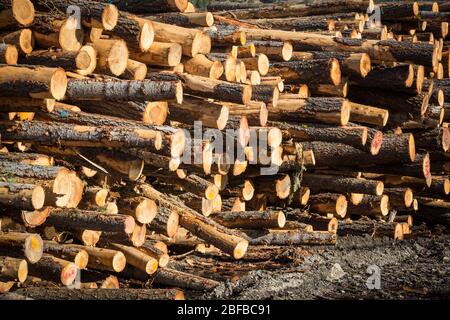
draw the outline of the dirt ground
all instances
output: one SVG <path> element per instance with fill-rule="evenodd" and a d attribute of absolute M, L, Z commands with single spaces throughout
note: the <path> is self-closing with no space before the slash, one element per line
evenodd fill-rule
<path fill-rule="evenodd" d="M 301 263 L 289 264 L 275 270 L 259 270 L 251 271 L 237 279 L 223 283 L 210 293 L 200 296 L 193 296 L 193 298 L 210 299 L 450 299 L 450 235 L 447 231 L 435 233 L 432 238 L 424 238 L 394 241 L 387 238 L 373 239 L 369 237 L 357 237 L 339 238 L 336 247 L 314 247 L 304 248 L 310 253 L 304 255 Z M 369 289 L 366 283 L 370 277 L 369 284 L 373 289 Z M 375 287 L 379 278 L 379 290 Z M 372 273 L 367 272 L 370 265 Z M 381 275 L 377 278 L 377 269 Z"/>

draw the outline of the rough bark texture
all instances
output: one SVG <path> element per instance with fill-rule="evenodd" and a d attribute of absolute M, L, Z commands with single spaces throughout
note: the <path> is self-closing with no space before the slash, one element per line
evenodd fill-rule
<path fill-rule="evenodd" d="M 307 174 L 305 173 L 302 177 L 302 184 L 310 188 L 313 192 L 322 191 L 340 192 L 351 193 L 362 193 L 376 195 L 381 195 L 380 189 L 382 193 L 382 188 L 379 188 L 380 182 L 376 181 L 357 178 L 344 177 L 328 175 L 312 174 Z"/>
<path fill-rule="evenodd" d="M 331 67 L 333 62 L 336 63 L 336 59 L 317 59 L 315 60 L 293 61 L 272 63 L 269 70 L 269 74 L 282 76 L 286 83 L 316 83 L 333 84 L 337 85 L 338 83 L 332 79 L 331 72 Z"/>
<path fill-rule="evenodd" d="M 317 231 L 307 232 L 300 230 L 291 230 L 287 231 L 273 231 L 266 235 L 256 238 L 250 240 L 251 245 L 278 245 L 282 246 L 297 245 L 332 245 L 336 243 L 337 237 L 336 233 L 323 232 Z"/>

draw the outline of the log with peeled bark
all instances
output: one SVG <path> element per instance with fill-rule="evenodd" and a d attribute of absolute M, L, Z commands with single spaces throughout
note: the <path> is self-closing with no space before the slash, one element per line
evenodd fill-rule
<path fill-rule="evenodd" d="M 96 1 L 74 0 L 54 0 L 50 3 L 45 0 L 34 1 L 37 9 L 43 11 L 51 11 L 53 10 L 61 12 L 65 12 L 69 6 L 76 6 L 83 21 L 84 26 L 100 28 L 107 30 L 111 30 L 115 28 L 118 22 L 119 13 L 117 9 L 114 5 L 107 3 L 101 3 Z"/>
<path fill-rule="evenodd" d="M 28 0 L 11 0 L 13 1 L 5 0 L 0 1 L 0 29 L 15 27 L 15 28 L 29 26 L 33 22 L 35 14 L 35 10 L 32 1 Z"/>
<path fill-rule="evenodd" d="M 20 29 L 20 30 L 4 35 L 0 36 L 1 42 L 7 44 L 14 45 L 18 51 L 19 55 L 22 54 L 28 54 L 32 52 L 35 44 L 35 40 L 33 34 L 33 32 L 29 29 Z"/>
<path fill-rule="evenodd" d="M 119 211 L 122 214 L 133 216 L 137 222 L 144 224 L 148 224 L 153 220 L 157 213 L 157 208 L 156 203 L 152 200 L 148 199 L 144 197 L 128 195 L 129 194 L 124 194 L 118 199 L 117 203 Z"/>
<path fill-rule="evenodd" d="M 132 128 L 126 128 L 103 126 L 98 127 L 90 126 L 43 122 L 39 121 L 25 122 L 2 122 L 0 130 L 3 141 L 24 141 L 38 143 L 45 145 L 54 145 L 57 140 L 61 145 L 72 146 L 91 146 L 96 147 L 100 146 L 105 147 L 109 146 L 124 147 L 143 147 L 170 153 L 174 157 L 180 157 L 184 149 L 185 139 L 185 135 L 183 131 L 179 131 L 165 137 L 161 132 L 152 129 Z M 43 171 L 39 170 L 36 174 Z M 47 168 L 46 171 L 51 170 Z"/>
<path fill-rule="evenodd" d="M 24 233 L 12 232 L 4 232 L 0 234 L 0 251 L 3 255 L 6 251 L 8 256 L 21 258 L 25 257 L 29 263 L 33 264 L 40 260 L 42 256 L 43 252 L 43 242 L 41 237 L 37 234 Z"/>
<path fill-rule="evenodd" d="M 14 45 L 2 43 L 0 45 L 0 63 L 2 64 L 6 64 L 13 65 L 17 64 L 18 58 L 18 51 L 15 45 Z"/>
<path fill-rule="evenodd" d="M 219 79 L 222 75 L 224 71 L 223 64 L 219 61 L 214 61 L 210 60 L 205 56 L 201 54 L 198 54 L 194 57 L 183 61 L 185 72 L 190 73 L 188 74 L 196 75 L 213 79 Z"/>
<path fill-rule="evenodd" d="M 196 29 L 191 29 L 168 24 L 152 21 L 153 28 L 155 33 L 154 41 L 167 43 L 165 42 L 177 43 L 182 46 L 182 53 L 187 56 L 194 57 L 198 54 L 208 54 L 211 50 L 211 39 L 208 34 Z"/>
<path fill-rule="evenodd" d="M 183 89 L 180 83 L 175 81 L 158 81 L 144 80 L 140 81 L 132 80 L 102 80 L 80 79 L 69 79 L 67 85 L 66 99 L 74 101 L 83 100 L 105 100 L 109 101 L 126 100 L 130 100 L 136 102 L 144 102 L 149 100 L 158 101 L 175 100 L 180 104 L 182 101 Z"/>
<path fill-rule="evenodd" d="M 334 58 L 329 59 L 319 59 L 299 61 L 292 60 L 285 62 L 277 62 L 271 64 L 268 72 L 272 75 L 278 75 L 282 76 L 286 83 L 297 83 L 301 82 L 306 83 L 319 83 L 339 85 L 341 81 L 341 68 L 338 60 Z"/>
<path fill-rule="evenodd" d="M 277 245 L 281 246 L 302 245 L 332 245 L 336 244 L 337 237 L 336 233 L 333 233 L 321 231 L 316 231 L 306 232 L 302 230 L 297 230 L 277 231 L 271 230 L 269 234 L 256 238 L 251 239 L 250 242 L 253 245 Z"/>
<path fill-rule="evenodd" d="M 403 240 L 403 234 L 402 227 L 400 223 L 393 223 L 379 222 L 372 220 L 365 221 L 361 220 L 356 221 L 350 221 L 352 222 L 343 221 L 339 222 L 339 224 L 337 232 L 339 236 L 356 235 L 362 236 L 367 235 L 374 237 L 382 237 L 387 236 L 392 238 L 395 240 Z"/>
<path fill-rule="evenodd" d="M 24 210 L 31 210 L 31 211 L 39 209 L 43 207 L 45 199 L 45 192 L 43 188 L 38 185 L 8 182 L 0 182 L 0 203 L 6 206 L 10 206 Z"/>
<path fill-rule="evenodd" d="M 184 300 L 184 294 L 182 291 L 175 289 L 136 289 L 124 288 L 103 290 L 105 289 L 87 289 L 79 290 L 52 288 L 33 288 L 29 288 L 16 290 L 15 292 L 26 298 L 31 298 L 37 300 Z"/>
<path fill-rule="evenodd" d="M 40 47 L 45 48 L 57 47 L 67 51 L 77 51 L 83 46 L 84 29 L 79 27 L 79 20 L 74 16 L 67 17 L 62 14 L 37 13 L 32 26 L 34 40 Z"/>
<path fill-rule="evenodd" d="M 344 195 L 335 193 L 320 193 L 322 194 L 311 195 L 309 201 L 309 206 L 311 211 L 323 215 L 332 214 L 339 218 L 344 218 L 347 212 L 348 203 Z"/>
<path fill-rule="evenodd" d="M 63 229 L 66 227 L 77 230 L 89 229 L 93 230 L 109 232 L 119 232 L 125 235 L 133 232 L 135 224 L 134 218 L 130 216 L 114 214 L 107 214 L 99 212 L 75 209 L 51 209 L 46 220 L 46 225 L 52 225 L 57 228 Z"/>
<path fill-rule="evenodd" d="M 144 63 L 148 65 L 168 67 L 174 67 L 178 65 L 181 61 L 182 52 L 182 48 L 180 44 L 176 43 L 172 43 L 158 42 L 155 41 L 146 52 L 131 52 L 130 57 L 135 60 Z"/>
<path fill-rule="evenodd" d="M 184 90 L 188 93 L 195 95 L 213 99 L 241 104 L 246 104 L 251 100 L 252 92 L 252 87 L 250 86 L 218 80 L 183 73 L 177 75 L 182 79 Z"/>
<path fill-rule="evenodd" d="M 36 50 L 20 59 L 21 64 L 35 65 L 39 65 L 44 66 L 51 68 L 63 68 L 66 70 L 86 70 L 91 64 L 91 57 L 87 50 L 83 50 L 71 52 L 67 52 L 59 50 L 54 51 L 50 50 Z"/>
<path fill-rule="evenodd" d="M 329 59 L 336 58 L 339 62 L 342 73 L 348 76 L 358 78 L 363 78 L 367 76 L 371 71 L 371 60 L 368 54 L 364 53 L 336 52 L 318 51 L 313 52 L 293 52 L 291 60 L 304 60 L 325 59 Z"/>
<path fill-rule="evenodd" d="M 195 235 L 218 248 L 231 255 L 236 259 L 240 259 L 245 255 L 248 245 L 248 241 L 243 238 L 238 236 L 233 232 L 226 228 L 212 222 L 209 218 L 203 217 L 199 214 L 173 198 L 169 198 L 155 189 L 151 186 L 147 184 L 141 184 L 139 187 L 145 196 L 154 200 L 161 206 L 173 210 L 179 214 L 180 221 L 180 225 L 187 229 Z"/>
<path fill-rule="evenodd" d="M 249 211 L 237 212 L 224 211 L 216 213 L 209 216 L 217 222 L 227 227 L 232 228 L 256 229 L 267 228 L 265 229 L 276 228 L 283 228 L 286 222 L 286 217 L 282 211 Z"/>
<path fill-rule="evenodd" d="M 212 26 L 214 23 L 214 17 L 212 13 L 208 12 L 186 13 L 170 13 L 166 13 L 158 14 L 159 15 L 146 16 L 146 18 L 155 21 L 187 28 L 208 27 Z"/>
<path fill-rule="evenodd" d="M 119 244 L 115 243 L 111 243 L 110 247 L 123 253 L 126 258 L 126 262 L 131 265 L 135 267 L 149 275 L 150 275 L 156 272 L 158 268 L 158 260 L 145 253 L 139 249 L 132 247 Z"/>
<path fill-rule="evenodd" d="M 202 126 L 210 128 L 216 128 L 220 130 L 225 129 L 229 119 L 229 107 L 216 103 L 193 97 L 184 97 L 182 104 L 170 103 L 169 106 L 169 119 L 183 123 L 192 125 L 196 121 L 202 121 Z"/>
<path fill-rule="evenodd" d="M 362 216 L 382 217 L 386 216 L 389 212 L 390 206 L 389 200 L 389 196 L 385 195 L 379 196 L 368 195 L 364 195 L 360 202 L 356 205 L 351 202 L 348 204 L 347 214 L 351 216 L 359 216 L 364 215 Z"/>
<path fill-rule="evenodd" d="M 56 242 L 52 241 L 44 241 L 44 253 L 49 254 L 54 256 L 68 261 L 72 261 L 80 270 L 84 269 L 88 266 L 89 254 L 85 250 L 78 247 L 74 247 L 69 244 L 60 244 Z"/>
<path fill-rule="evenodd" d="M 302 183 L 308 187 L 314 192 L 325 191 L 351 193 L 363 193 L 381 196 L 383 193 L 384 186 L 383 182 L 374 180 L 369 180 L 358 178 L 344 177 L 310 173 L 304 173 L 302 177 Z"/>
<path fill-rule="evenodd" d="M 378 126 L 385 126 L 389 118 L 389 111 L 385 109 L 378 108 L 371 106 L 360 104 L 354 102 L 350 102 L 350 121 L 360 123 L 365 123 Z"/>
<path fill-rule="evenodd" d="M 253 41 L 252 43 L 256 51 L 265 55 L 271 60 L 276 61 L 288 61 L 291 59 L 293 50 L 292 45 L 287 41 Z"/>
<path fill-rule="evenodd" d="M 350 108 L 349 103 L 346 99 L 338 98 L 314 97 L 313 98 L 303 99 L 279 99 L 276 108 L 269 108 L 268 117 L 271 121 L 287 121 L 298 122 L 302 121 L 311 122 L 317 122 L 329 124 L 346 125 L 348 122 L 350 115 Z"/>
<path fill-rule="evenodd" d="M 98 58 L 97 62 L 96 71 L 100 73 L 110 74 L 114 76 L 119 76 L 124 73 L 127 67 L 128 60 L 129 56 L 129 52 L 125 41 L 120 39 L 99 39 L 92 43 L 92 47 L 97 51 Z"/>
<path fill-rule="evenodd" d="M 333 14 L 337 12 L 366 12 L 369 8 L 372 13 L 374 5 L 373 1 L 343 0 L 333 1 L 324 1 L 308 3 L 292 3 L 265 5 L 259 5 L 255 8 L 250 7 L 249 9 L 241 8 L 234 10 L 222 5 L 219 8 L 227 11 L 221 12 L 217 12 L 216 14 L 237 19 L 282 18 L 291 16 L 302 17 L 329 14 Z M 237 6 L 234 3 L 232 7 Z M 244 4 L 244 6 L 248 6 L 248 4 Z"/>
<path fill-rule="evenodd" d="M 129 80 L 144 80 L 147 74 L 148 70 L 146 64 L 130 59 L 128 59 L 127 66 L 127 67 L 122 77 Z"/>
<path fill-rule="evenodd" d="M 8 257 L 0 257 L 0 279 L 5 280 L 20 281 L 18 282 L 22 283 L 27 279 L 28 273 L 28 264 L 26 260 Z"/>
<path fill-rule="evenodd" d="M 79 271 L 79 269 L 75 263 L 62 259 L 53 256 L 48 254 L 44 254 L 42 258 L 36 263 L 29 265 L 29 275 L 38 277 L 47 280 L 53 281 L 57 283 L 61 283 L 67 286 L 72 285 L 76 278 Z"/>
<path fill-rule="evenodd" d="M 11 66 L 0 66 L 0 88 L 4 95 L 21 97 L 28 96 L 32 98 L 41 99 L 50 98 L 59 100 L 63 98 L 66 92 L 67 86 L 67 77 L 63 69 L 59 68 L 51 68 L 35 66 Z"/>

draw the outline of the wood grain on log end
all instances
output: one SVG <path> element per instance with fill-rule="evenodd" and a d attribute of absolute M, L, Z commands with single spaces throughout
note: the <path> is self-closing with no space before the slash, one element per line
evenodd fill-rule
<path fill-rule="evenodd" d="M 102 25 L 105 30 L 110 31 L 114 29 L 114 28 L 117 24 L 119 17 L 119 11 L 115 5 L 109 4 L 103 9 L 102 14 L 102 22 L 101 20 Z"/>

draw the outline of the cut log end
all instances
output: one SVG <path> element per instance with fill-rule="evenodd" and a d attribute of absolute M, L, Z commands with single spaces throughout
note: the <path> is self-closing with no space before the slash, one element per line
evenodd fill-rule
<path fill-rule="evenodd" d="M 110 4 L 106 6 L 102 13 L 102 25 L 105 30 L 110 31 L 114 29 L 117 24 L 119 16 L 119 11 L 115 5 Z"/>
<path fill-rule="evenodd" d="M 28 276 L 28 264 L 26 260 L 21 260 L 18 267 L 17 274 L 17 280 L 21 283 L 25 282 Z"/>
<path fill-rule="evenodd" d="M 154 36 L 155 36 L 154 30 L 152 26 L 152 24 L 145 22 L 142 26 L 140 31 L 139 38 L 139 49 L 143 52 L 147 52 L 150 48 L 154 40 Z"/>
<path fill-rule="evenodd" d="M 43 250 L 44 246 L 42 238 L 38 235 L 36 234 L 32 234 L 26 238 L 25 243 L 25 256 L 28 261 L 33 264 L 34 263 L 38 262 L 41 258 L 43 254 Z"/>
<path fill-rule="evenodd" d="M 249 180 L 245 180 L 244 183 L 244 185 L 241 191 L 242 196 L 243 200 L 248 201 L 252 199 L 254 195 L 255 189 L 253 183 Z"/>
<path fill-rule="evenodd" d="M 283 228 L 285 226 L 286 222 L 286 218 L 285 214 L 281 211 L 278 212 L 278 216 L 277 220 L 278 226 L 279 228 Z"/>
<path fill-rule="evenodd" d="M 377 131 L 374 136 L 371 142 L 370 149 L 370 151 L 372 155 L 376 155 L 378 154 L 380 149 L 381 149 L 383 137 L 383 133 L 381 131 Z"/>
<path fill-rule="evenodd" d="M 368 54 L 364 53 L 362 55 L 361 53 L 360 66 L 360 73 L 362 77 L 366 77 L 371 70 L 372 69 L 370 56 Z"/>
<path fill-rule="evenodd" d="M 125 229 L 124 227 L 124 232 L 127 234 L 132 234 L 135 227 L 135 221 L 133 217 L 129 216 L 127 216 L 124 223 Z"/>
<path fill-rule="evenodd" d="M 276 195 L 281 199 L 286 199 L 289 195 L 291 191 L 291 180 L 289 175 L 285 175 L 285 176 L 280 178 L 276 180 L 275 185 Z"/>
<path fill-rule="evenodd" d="M 50 91 L 53 98 L 57 100 L 62 100 L 64 97 L 66 92 L 67 86 L 67 76 L 64 70 L 60 68 L 58 68 L 53 74 L 51 78 L 50 85 Z"/>
<path fill-rule="evenodd" d="M 408 146 L 410 161 L 414 161 L 416 156 L 416 153 L 415 142 L 413 134 L 409 134 L 408 141 Z"/>
<path fill-rule="evenodd" d="M 125 256 L 122 252 L 118 251 L 117 251 L 112 260 L 112 267 L 115 272 L 119 272 L 123 271 L 126 265 L 126 260 Z"/>
<path fill-rule="evenodd" d="M 445 179 L 444 182 L 444 192 L 447 196 L 450 192 L 450 179 Z"/>
<path fill-rule="evenodd" d="M 32 202 L 33 208 L 37 210 L 42 208 L 44 206 L 45 202 L 45 193 L 44 188 L 40 187 L 42 186 L 37 186 L 33 189 L 32 194 L 31 200 Z"/>
<path fill-rule="evenodd" d="M 404 236 L 403 232 L 403 228 L 401 224 L 399 223 L 397 223 L 394 228 L 394 240 L 403 240 Z"/>
<path fill-rule="evenodd" d="M 431 185 L 432 179 L 431 170 L 430 157 L 428 153 L 427 152 L 423 158 L 422 164 L 422 168 L 423 174 L 425 178 L 427 186 L 430 187 Z"/>
<path fill-rule="evenodd" d="M 168 103 L 165 101 L 157 101 L 155 102 L 147 102 L 143 116 L 143 122 L 149 124 L 158 125 L 162 125 L 166 122 L 169 111 Z"/>
<path fill-rule="evenodd" d="M 176 101 L 178 104 L 182 104 L 183 100 L 183 87 L 181 82 L 177 82 L 176 87 Z"/>
<path fill-rule="evenodd" d="M 168 217 L 167 224 L 167 235 L 170 237 L 174 237 L 176 234 L 178 230 L 179 226 L 179 216 L 177 212 L 171 211 Z"/>
<path fill-rule="evenodd" d="M 341 83 L 341 70 L 339 62 L 337 59 L 333 58 L 332 60 L 331 58 L 330 77 L 330 78 L 333 84 L 337 86 L 338 85 Z"/>
<path fill-rule="evenodd" d="M 35 15 L 35 11 L 33 3 L 29 0 L 14 0 L 16 1 L 11 1 L 12 7 L 12 11 L 13 15 L 17 22 L 23 26 L 27 26 L 31 24 L 33 22 Z"/>
<path fill-rule="evenodd" d="M 112 46 L 109 52 L 107 60 L 108 67 L 112 74 L 118 76 L 125 72 L 128 62 L 128 49 L 125 41 L 121 40 L 117 40 Z"/>
<path fill-rule="evenodd" d="M 284 42 L 283 45 L 281 53 L 282 59 L 285 61 L 289 61 L 292 57 L 293 51 L 293 47 L 291 43 L 289 42 Z"/>
<path fill-rule="evenodd" d="M 171 157 L 176 159 L 180 158 L 183 153 L 185 147 L 186 141 L 186 137 L 185 132 L 181 129 L 179 129 L 172 134 L 171 139 Z"/>
<path fill-rule="evenodd" d="M 76 255 L 74 259 L 74 262 L 77 267 L 81 270 L 86 268 L 88 264 L 89 258 L 89 257 L 88 253 L 84 250 L 80 250 Z"/>
<path fill-rule="evenodd" d="M 20 49 L 24 52 L 22 53 L 28 54 L 32 52 L 34 47 L 34 38 L 31 30 L 29 29 L 23 29 L 20 33 L 19 39 L 19 43 Z"/>
<path fill-rule="evenodd" d="M 135 181 L 139 179 L 141 177 L 144 167 L 144 161 L 140 159 L 136 159 L 129 162 L 128 177 L 131 181 Z"/>
<path fill-rule="evenodd" d="M 419 66 L 417 67 L 416 82 L 416 89 L 419 94 L 422 92 L 423 84 L 425 77 L 425 70 L 424 66 Z"/>
<path fill-rule="evenodd" d="M 240 259 L 244 257 L 247 251 L 248 247 L 249 244 L 247 240 L 242 240 L 236 245 L 233 251 L 233 257 L 236 259 Z"/>
<path fill-rule="evenodd" d="M 351 109 L 351 104 L 348 100 L 344 100 L 342 104 L 341 111 L 341 117 L 340 122 L 342 126 L 343 126 L 347 125 L 350 119 Z"/>
<path fill-rule="evenodd" d="M 346 216 L 348 203 L 345 196 L 340 194 L 336 201 L 335 209 L 336 213 L 340 218 L 344 218 Z"/>
<path fill-rule="evenodd" d="M 408 188 L 405 190 L 404 197 L 404 203 L 406 207 L 410 207 L 413 203 L 414 197 L 413 198 L 413 193 L 412 189 Z"/>
<path fill-rule="evenodd" d="M 15 45 L 6 45 L 6 49 L 4 53 L 4 57 L 3 57 L 6 64 L 12 65 L 16 65 L 18 60 L 18 51 Z"/>
<path fill-rule="evenodd" d="M 380 201 L 380 211 L 382 215 L 383 216 L 387 216 L 389 212 L 389 197 L 386 195 L 382 195 Z"/>
<path fill-rule="evenodd" d="M 443 128 L 442 129 L 442 147 L 445 152 L 446 152 L 449 150 L 450 146 L 450 132 L 449 128 L 445 127 Z"/>
<path fill-rule="evenodd" d="M 153 258 L 148 258 L 148 260 L 145 266 L 145 272 L 150 275 L 154 274 L 157 271 L 158 267 L 158 260 Z"/>
<path fill-rule="evenodd" d="M 151 222 L 153 220 L 157 213 L 157 205 L 153 200 L 149 199 L 145 199 L 139 203 L 135 210 L 136 220 L 139 222 L 143 224 L 147 224 Z"/>
<path fill-rule="evenodd" d="M 68 286 L 72 284 L 75 280 L 79 271 L 78 266 L 74 263 L 69 263 L 61 270 L 60 280 L 62 284 Z"/>

